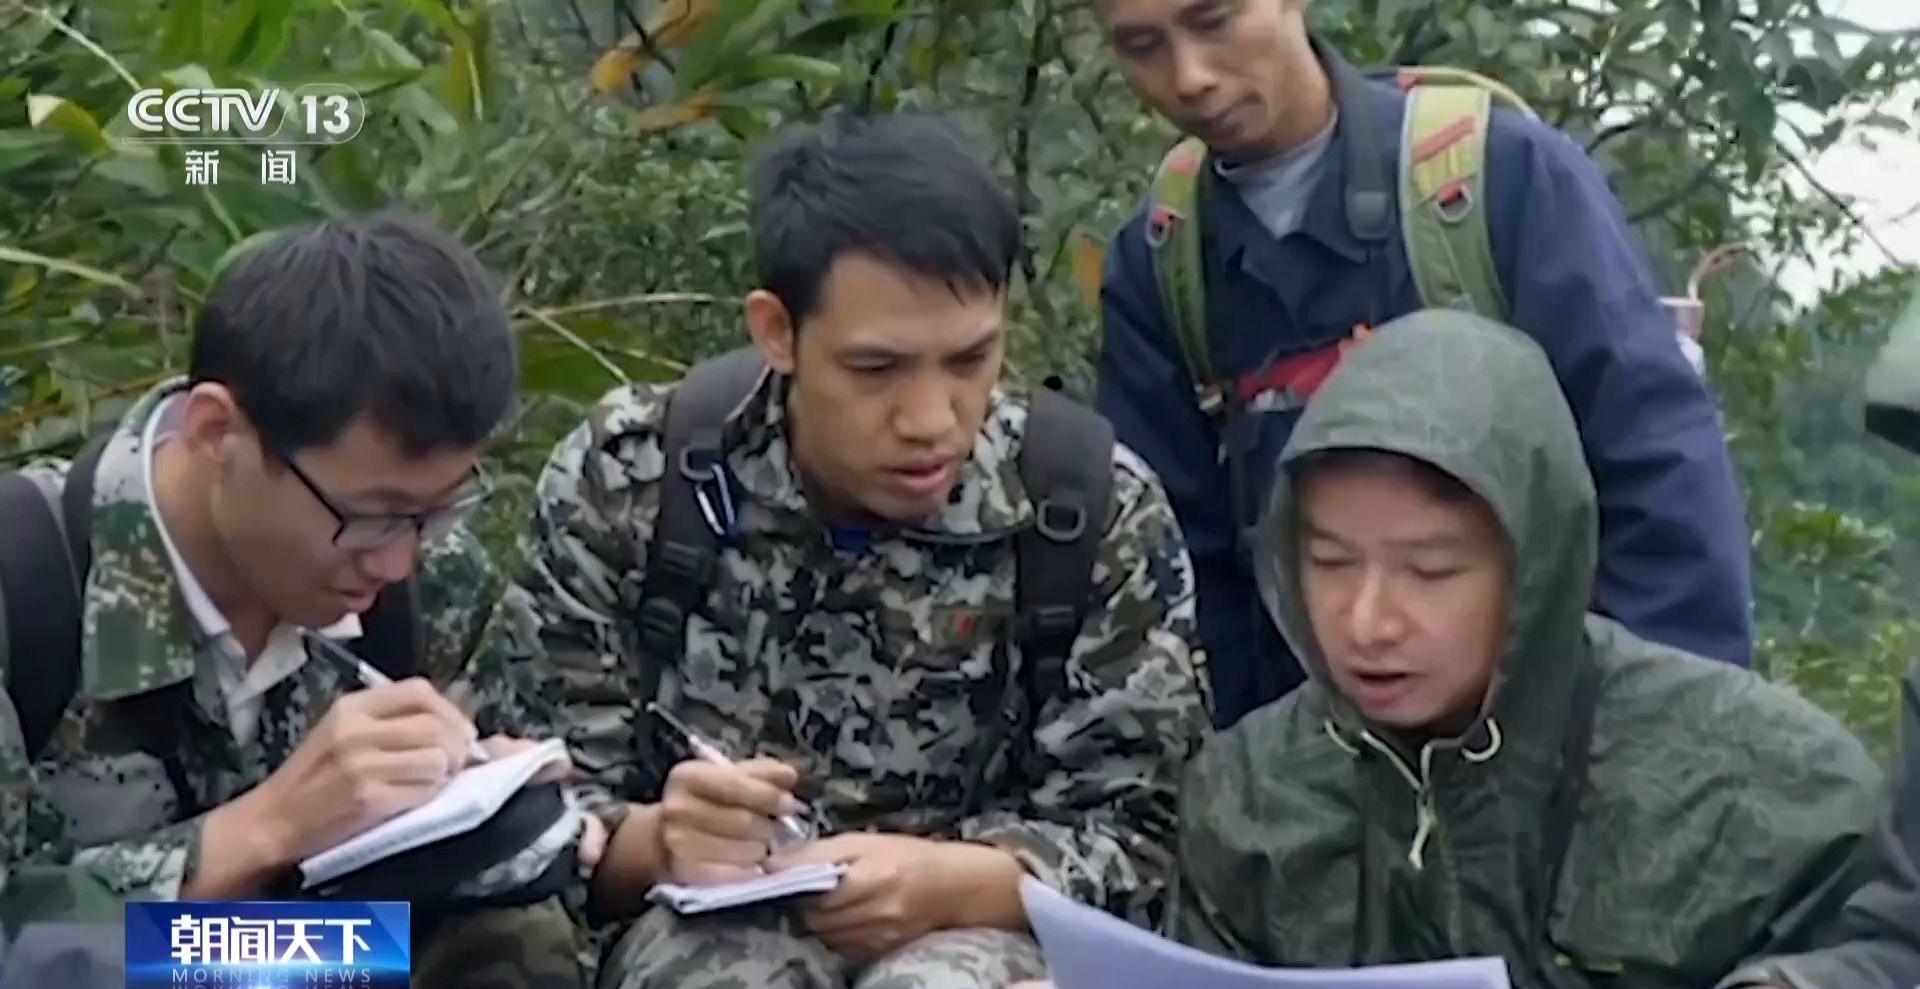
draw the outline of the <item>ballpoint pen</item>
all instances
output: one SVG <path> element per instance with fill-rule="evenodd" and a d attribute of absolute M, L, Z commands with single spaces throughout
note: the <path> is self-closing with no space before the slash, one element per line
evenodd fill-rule
<path fill-rule="evenodd" d="M 370 664 L 325 636 L 306 630 L 304 638 L 320 647 L 319 651 L 365 687 L 381 686 L 391 683 L 391 679 Z M 491 760 L 488 753 L 477 739 L 468 743 L 468 756 L 475 763 L 485 763 Z"/>
<path fill-rule="evenodd" d="M 719 747 L 696 732 L 689 726 L 655 702 L 648 702 L 647 709 L 683 737 L 696 756 L 701 760 L 722 765 L 733 765 L 733 761 Z M 781 832 L 774 844 L 774 850 L 781 851 L 804 844 L 812 839 L 812 830 L 793 814 L 775 817 Z"/>

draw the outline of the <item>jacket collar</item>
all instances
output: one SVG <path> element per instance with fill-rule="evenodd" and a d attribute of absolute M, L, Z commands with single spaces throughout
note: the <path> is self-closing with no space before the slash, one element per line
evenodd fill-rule
<path fill-rule="evenodd" d="M 1376 83 L 1317 37 L 1311 42 L 1329 78 L 1340 114 L 1298 231 L 1351 263 L 1366 262 L 1369 246 L 1376 248 L 1397 231 L 1394 161 L 1398 150 L 1398 130 L 1405 103 L 1395 90 Z M 1270 234 L 1234 188 L 1209 167 L 1202 170 L 1203 181 L 1211 185 L 1203 199 L 1208 237 L 1214 237 L 1224 259 L 1232 264 L 1271 240 Z M 1385 198 L 1370 205 L 1353 201 L 1371 192 Z M 1373 176 L 1355 165 L 1364 160 L 1373 162 Z M 1372 231 L 1357 228 L 1357 222 L 1374 220 Z M 1368 208 L 1381 211 L 1370 217 L 1362 215 Z M 1377 188 L 1365 189 L 1369 177 Z"/>
<path fill-rule="evenodd" d="M 1003 537 L 1027 525 L 1034 514 L 1019 478 L 1017 456 L 1026 413 L 1023 405 L 1012 402 L 996 387 L 984 421 L 956 485 L 941 510 L 916 524 L 893 527 L 903 536 L 938 541 L 986 541 Z M 746 511 L 741 519 L 748 529 L 763 526 L 784 531 L 823 531 L 823 524 L 816 519 L 792 456 L 787 399 L 790 379 L 769 370 L 731 421 L 726 435 L 727 464 L 734 480 L 768 516 L 756 522 L 756 512 Z"/>

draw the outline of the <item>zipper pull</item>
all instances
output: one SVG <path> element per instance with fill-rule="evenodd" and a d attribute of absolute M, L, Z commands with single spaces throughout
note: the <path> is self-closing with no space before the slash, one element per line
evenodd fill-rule
<path fill-rule="evenodd" d="M 1416 871 L 1424 871 L 1424 847 L 1431 835 L 1436 818 L 1431 803 L 1429 794 L 1424 790 L 1418 795 L 1417 806 L 1417 826 L 1408 855 L 1409 862 Z"/>

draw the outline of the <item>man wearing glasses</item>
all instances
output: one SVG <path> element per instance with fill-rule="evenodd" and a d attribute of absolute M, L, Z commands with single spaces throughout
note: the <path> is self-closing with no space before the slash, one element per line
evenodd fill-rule
<path fill-rule="evenodd" d="M 79 660 L 72 695 L 37 739 L 17 682 L 0 717 L 0 850 L 13 877 L 49 871 L 112 900 L 284 898 L 297 863 L 380 820 L 425 802 L 472 759 L 512 751 L 550 723 L 525 669 L 503 661 L 510 624 L 495 607 L 503 584 L 460 519 L 487 494 L 479 456 L 515 398 L 516 358 L 508 319 L 483 265 L 458 241 L 413 218 L 388 214 L 293 228 L 243 252 L 216 280 L 195 325 L 187 376 L 158 385 L 129 408 L 112 434 L 76 458 L 92 488 L 77 515 L 91 531 L 81 569 Z M 587 976 L 575 958 L 584 945 L 559 899 L 457 912 L 423 939 L 415 918 L 415 985 L 476 985 L 579 986 Z M 587 866 L 598 856 L 600 824 L 573 810 L 539 841 L 458 890 L 482 900 L 544 871 L 570 847 Z M 408 661 L 390 681 L 356 674 L 358 658 L 381 667 L 383 644 L 404 641 Z M 58 463 L 28 470 L 57 506 L 80 472 Z M 56 661 L 14 641 L 11 680 L 47 672 Z M 0 541 L 23 538 L 26 525 L 0 525 Z M 374 634 L 400 616 L 404 635 Z M 154 743 L 151 711 L 166 710 Z"/>

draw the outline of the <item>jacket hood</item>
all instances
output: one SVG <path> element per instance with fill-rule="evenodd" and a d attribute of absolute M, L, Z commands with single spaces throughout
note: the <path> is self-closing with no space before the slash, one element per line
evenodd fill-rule
<path fill-rule="evenodd" d="M 1425 310 L 1388 322 L 1351 348 L 1311 401 L 1281 455 L 1281 481 L 1275 484 L 1260 526 L 1256 573 L 1264 605 L 1313 680 L 1326 692 L 1334 714 L 1329 729 L 1351 741 L 1368 732 L 1358 710 L 1334 689 L 1307 614 L 1299 578 L 1298 521 L 1292 478 L 1299 458 L 1318 451 L 1359 448 L 1391 452 L 1426 462 L 1459 480 L 1489 505 L 1505 534 L 1513 563 L 1505 647 L 1479 718 L 1454 744 L 1492 756 L 1501 744 L 1539 744 L 1557 738 L 1569 707 L 1578 664 L 1589 662 L 1584 627 L 1597 561 L 1597 498 L 1574 417 L 1543 350 L 1520 330 L 1455 310 Z"/>

